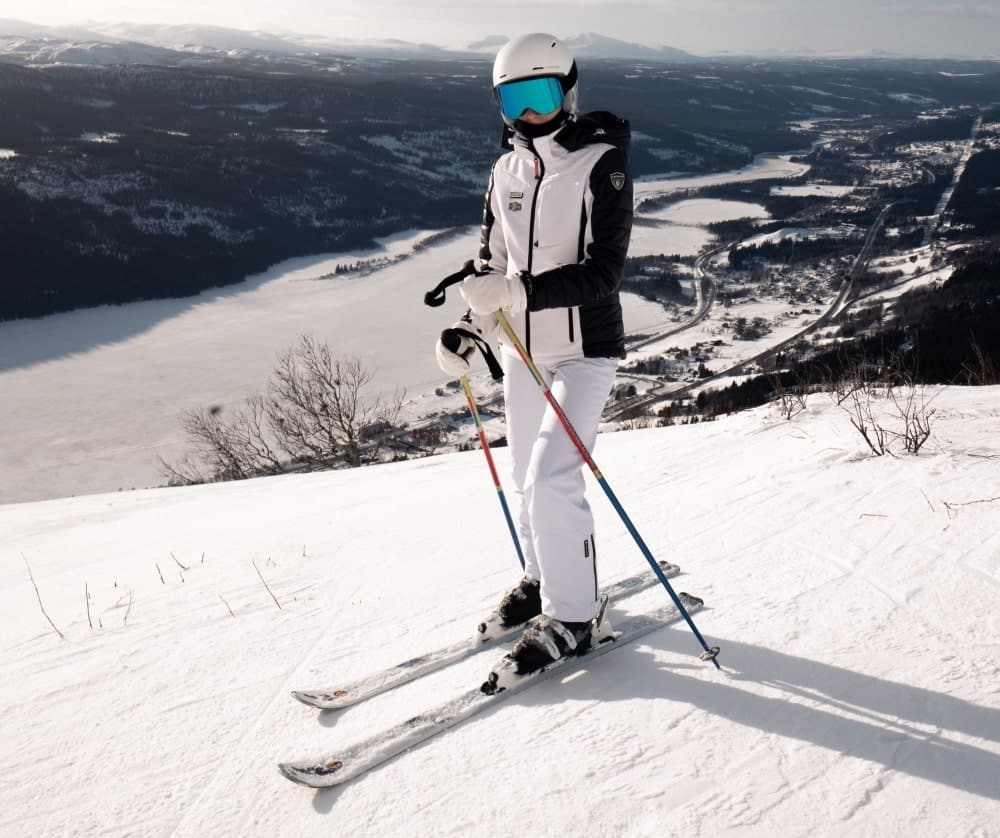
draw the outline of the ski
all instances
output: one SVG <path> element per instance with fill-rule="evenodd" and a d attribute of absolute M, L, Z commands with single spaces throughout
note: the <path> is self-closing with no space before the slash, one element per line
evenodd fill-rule
<path fill-rule="evenodd" d="M 654 611 L 626 618 L 620 623 L 612 637 L 576 656 L 561 658 L 533 673 L 519 677 L 512 685 L 498 692 L 489 693 L 478 687 L 471 689 L 455 698 L 343 750 L 316 758 L 280 763 L 279 770 L 286 778 L 296 783 L 315 788 L 322 788 L 347 783 L 369 770 L 467 720 L 482 711 L 554 675 L 568 673 L 613 649 L 636 640 L 683 618 L 672 603 Z M 681 592 L 680 597 L 689 612 L 694 613 L 702 608 L 703 600 Z"/>
<path fill-rule="evenodd" d="M 525 627 L 524 623 L 500 630 L 491 636 L 475 637 L 455 643 L 336 687 L 312 690 L 292 690 L 292 696 L 302 703 L 323 710 L 337 710 L 346 708 L 425 676 L 460 661 L 515 635 Z M 611 601 L 639 592 L 655 585 L 658 580 L 652 570 L 615 582 L 604 592 Z M 671 578 L 681 573 L 678 566 L 664 561 L 658 563 L 666 576 Z"/>

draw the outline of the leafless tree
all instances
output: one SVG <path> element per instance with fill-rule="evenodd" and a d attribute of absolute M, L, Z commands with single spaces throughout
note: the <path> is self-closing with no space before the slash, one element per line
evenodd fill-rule
<path fill-rule="evenodd" d="M 925 389 L 911 384 L 904 389 L 897 388 L 890 391 L 889 396 L 902 423 L 902 430 L 895 435 L 903 441 L 906 452 L 917 454 L 930 437 L 932 430 L 932 422 L 935 410 L 928 406 L 933 396 L 929 400 Z"/>
<path fill-rule="evenodd" d="M 891 434 L 880 422 L 875 416 L 872 406 L 872 393 L 859 389 L 849 393 L 849 407 L 842 406 L 848 412 L 852 424 L 863 438 L 875 456 L 883 456 L 890 451 Z"/>
<path fill-rule="evenodd" d="M 403 396 L 399 390 L 390 401 L 364 395 L 376 375 L 357 358 L 335 359 L 327 344 L 318 342 L 309 336 L 303 336 L 296 347 L 283 353 L 272 375 L 271 387 L 265 402 L 266 416 L 282 447 L 312 461 L 327 464 L 340 461 L 354 467 L 360 466 L 365 455 L 364 449 L 378 447 L 371 445 L 376 437 L 397 422 Z"/>
<path fill-rule="evenodd" d="M 281 452 L 273 446 L 265 430 L 266 406 L 263 396 L 255 395 L 250 397 L 226 419 L 219 408 L 199 409 L 186 412 L 181 419 L 182 428 L 192 447 L 192 452 L 178 462 L 168 463 L 161 458 L 161 469 L 171 481 L 185 484 L 205 482 L 210 479 L 219 480 L 237 480 L 263 474 L 279 473 L 282 469 Z"/>
<path fill-rule="evenodd" d="M 902 355 L 892 355 L 880 372 L 880 383 L 876 386 L 855 389 L 849 396 L 850 406 L 844 408 L 851 417 L 851 421 L 875 455 L 880 456 L 891 452 L 892 444 L 901 441 L 907 453 L 918 454 L 931 435 L 935 410 L 930 406 L 936 395 L 928 396 L 927 389 L 917 383 L 914 375 L 907 366 Z M 877 395 L 884 393 L 886 405 L 892 407 L 877 414 L 873 406 Z"/>
<path fill-rule="evenodd" d="M 171 463 L 161 460 L 161 469 L 172 482 L 184 484 L 243 478 L 286 471 L 292 465 L 308 468 L 353 467 L 377 460 L 388 436 L 397 424 L 405 392 L 399 390 L 389 399 L 367 394 L 376 374 L 358 358 L 335 358 L 327 344 L 305 335 L 297 344 L 280 355 L 264 394 L 251 396 L 227 418 L 219 407 L 190 411 L 182 417 L 182 427 L 194 450 L 181 460 Z"/>
<path fill-rule="evenodd" d="M 800 381 L 789 387 L 784 384 L 781 371 L 776 371 L 770 376 L 774 394 L 773 400 L 779 408 L 781 414 L 786 420 L 790 420 L 807 409 L 808 387 Z"/>

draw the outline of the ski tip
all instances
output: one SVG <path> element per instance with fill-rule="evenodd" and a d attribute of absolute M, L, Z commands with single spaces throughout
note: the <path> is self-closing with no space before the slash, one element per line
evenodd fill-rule
<path fill-rule="evenodd" d="M 291 691 L 291 696 L 306 706 L 321 710 L 341 710 L 358 702 L 358 698 L 344 690 L 322 692 L 298 691 Z"/>
<path fill-rule="evenodd" d="M 305 766 L 292 763 L 278 763 L 278 772 L 287 779 L 297 784 L 313 788 L 322 788 L 336 784 L 340 780 L 334 776 L 343 768 L 343 763 L 338 760 L 332 759 L 323 762 Z"/>

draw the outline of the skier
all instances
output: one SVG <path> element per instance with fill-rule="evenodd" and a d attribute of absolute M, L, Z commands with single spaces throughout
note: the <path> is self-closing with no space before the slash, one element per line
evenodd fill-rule
<path fill-rule="evenodd" d="M 623 320 L 618 290 L 623 274 L 633 215 L 632 184 L 628 165 L 629 123 L 607 112 L 579 113 L 577 67 L 571 52 L 552 35 L 537 33 L 513 39 L 498 52 L 493 68 L 493 87 L 504 123 L 503 146 L 508 150 L 495 162 L 485 197 L 478 270 L 459 286 L 470 311 L 454 326 L 489 339 L 497 330 L 496 310 L 503 311 L 588 451 L 595 445 L 601 412 L 615 380 L 617 360 L 625 357 Z M 517 528 L 525 559 L 525 577 L 504 597 L 492 618 L 505 627 L 532 620 L 509 654 L 518 674 L 531 672 L 561 656 L 581 652 L 610 629 L 605 620 L 596 625 L 600 605 L 593 517 L 586 498 L 582 459 L 525 364 L 501 335 L 506 422 L 517 508 Z M 449 376 L 465 376 L 475 344 L 465 337 L 451 350 L 439 339 L 436 352 L 440 368 Z"/>

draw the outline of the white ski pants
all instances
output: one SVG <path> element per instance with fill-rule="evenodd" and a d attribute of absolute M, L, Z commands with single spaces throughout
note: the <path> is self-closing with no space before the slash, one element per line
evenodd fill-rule
<path fill-rule="evenodd" d="M 505 351 L 503 356 L 506 424 L 512 466 L 517 527 L 525 559 L 525 574 L 540 580 L 543 614 L 565 621 L 584 621 L 596 616 L 599 604 L 593 517 L 585 495 L 585 463 L 527 366 L 518 357 Z M 589 452 L 594 449 L 601 413 L 614 383 L 617 363 L 613 358 L 577 358 L 550 365 L 537 365 L 549 388 Z"/>

